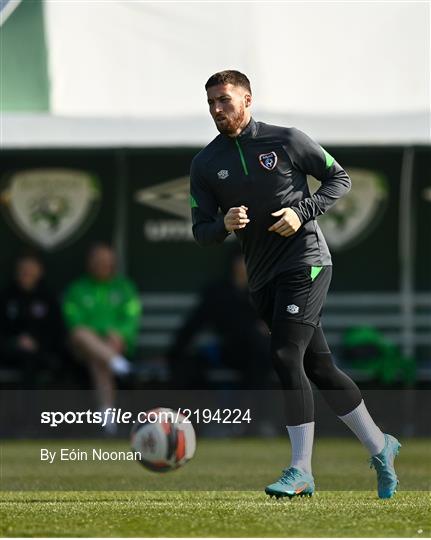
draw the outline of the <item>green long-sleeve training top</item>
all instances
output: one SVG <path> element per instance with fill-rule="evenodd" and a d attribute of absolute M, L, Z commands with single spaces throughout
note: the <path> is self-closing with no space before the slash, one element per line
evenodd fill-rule
<path fill-rule="evenodd" d="M 135 349 L 141 311 L 141 305 L 138 293 L 133 283 L 129 280 L 121 276 L 116 276 L 107 281 L 98 281 L 90 276 L 85 276 L 72 283 L 67 290 L 64 298 L 63 309 L 67 326 L 71 329 L 81 326 L 89 327 L 101 336 L 107 335 L 111 331 L 118 333 L 126 343 L 128 354 L 132 353 Z"/>

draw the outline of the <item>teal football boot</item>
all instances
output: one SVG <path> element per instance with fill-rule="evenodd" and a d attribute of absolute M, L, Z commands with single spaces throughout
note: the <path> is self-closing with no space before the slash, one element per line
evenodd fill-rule
<path fill-rule="evenodd" d="M 385 445 L 383 449 L 379 454 L 375 455 L 370 458 L 370 468 L 375 468 L 377 473 L 378 491 L 379 498 L 383 499 L 387 499 L 392 497 L 396 491 L 399 482 L 394 467 L 394 458 L 398 455 L 401 445 L 396 438 L 388 434 L 384 434 L 385 440 Z"/>
<path fill-rule="evenodd" d="M 299 469 L 291 467 L 283 470 L 283 473 L 279 480 L 274 483 L 267 486 L 264 492 L 270 496 L 270 497 L 275 496 L 277 499 L 281 497 L 287 497 L 291 498 L 297 496 L 312 496 L 315 489 L 314 480 L 311 475 Z"/>

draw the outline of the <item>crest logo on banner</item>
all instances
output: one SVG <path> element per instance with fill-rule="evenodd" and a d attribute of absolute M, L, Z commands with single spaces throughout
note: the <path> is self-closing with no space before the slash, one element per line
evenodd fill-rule
<path fill-rule="evenodd" d="M 12 175 L 0 193 L 0 205 L 7 220 L 15 231 L 30 240 L 35 244 L 47 250 L 51 250 L 71 240 L 76 234 L 81 233 L 96 215 L 100 193 L 97 181 L 89 173 L 77 170 L 57 169 L 36 169 L 20 171 Z"/>
<path fill-rule="evenodd" d="M 377 225 L 383 216 L 388 200 L 389 189 L 385 177 L 375 171 L 350 167 L 347 171 L 352 179 L 352 189 L 347 195 L 341 198 L 329 212 L 318 218 L 318 222 L 322 229 L 330 248 L 337 251 L 351 247 L 366 238 Z M 309 176 L 310 193 L 314 193 L 320 186 L 320 182 Z"/>
<path fill-rule="evenodd" d="M 273 170 L 275 167 L 277 163 L 277 154 L 273 151 L 268 153 L 262 154 L 259 155 L 259 161 L 262 166 L 266 169 L 269 170 Z"/>

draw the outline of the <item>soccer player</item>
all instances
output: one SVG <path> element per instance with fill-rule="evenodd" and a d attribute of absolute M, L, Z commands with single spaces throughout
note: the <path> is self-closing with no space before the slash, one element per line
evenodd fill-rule
<path fill-rule="evenodd" d="M 320 317 L 331 279 L 331 257 L 325 240 L 316 220 L 350 189 L 350 177 L 328 152 L 298 129 L 281 127 L 255 121 L 251 116 L 252 94 L 249 79 L 239 71 L 228 70 L 211 75 L 205 86 L 210 113 L 220 134 L 193 158 L 191 169 L 191 202 L 194 239 L 202 246 L 220 243 L 231 233 L 236 234 L 244 255 L 252 299 L 260 315 L 271 330 L 271 358 L 285 394 L 287 427 L 292 449 L 291 463 L 276 482 L 266 487 L 266 493 L 277 497 L 313 494 L 315 488 L 311 465 L 314 430 L 314 406 L 310 380 L 318 387 L 336 414 L 354 433 L 369 451 L 371 464 L 377 472 L 379 498 L 390 498 L 395 493 L 398 481 L 393 463 L 401 445 L 393 436 L 382 433 L 369 414 L 357 385 L 335 365 L 320 324 Z M 306 177 L 309 173 L 322 183 L 314 194 L 310 195 Z"/>

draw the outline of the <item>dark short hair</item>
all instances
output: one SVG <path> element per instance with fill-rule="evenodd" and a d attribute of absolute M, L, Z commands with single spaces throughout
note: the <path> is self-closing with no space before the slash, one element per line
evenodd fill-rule
<path fill-rule="evenodd" d="M 40 252 L 34 249 L 30 248 L 26 248 L 19 253 L 15 260 L 15 264 L 17 265 L 22 262 L 24 261 L 31 260 L 38 263 L 42 268 L 44 265 Z"/>
<path fill-rule="evenodd" d="M 110 243 L 102 241 L 97 241 L 93 243 L 92 243 L 89 248 L 87 253 L 87 257 L 90 258 L 92 257 L 94 253 L 100 249 L 105 249 L 113 252 L 115 251 L 113 247 Z"/>
<path fill-rule="evenodd" d="M 205 91 L 210 87 L 222 84 L 222 85 L 231 84 L 236 86 L 240 86 L 246 89 L 250 94 L 250 96 L 252 92 L 250 82 L 246 75 L 238 71 L 234 70 L 223 70 L 225 71 L 218 72 L 212 75 L 208 80 L 205 85 Z"/>

